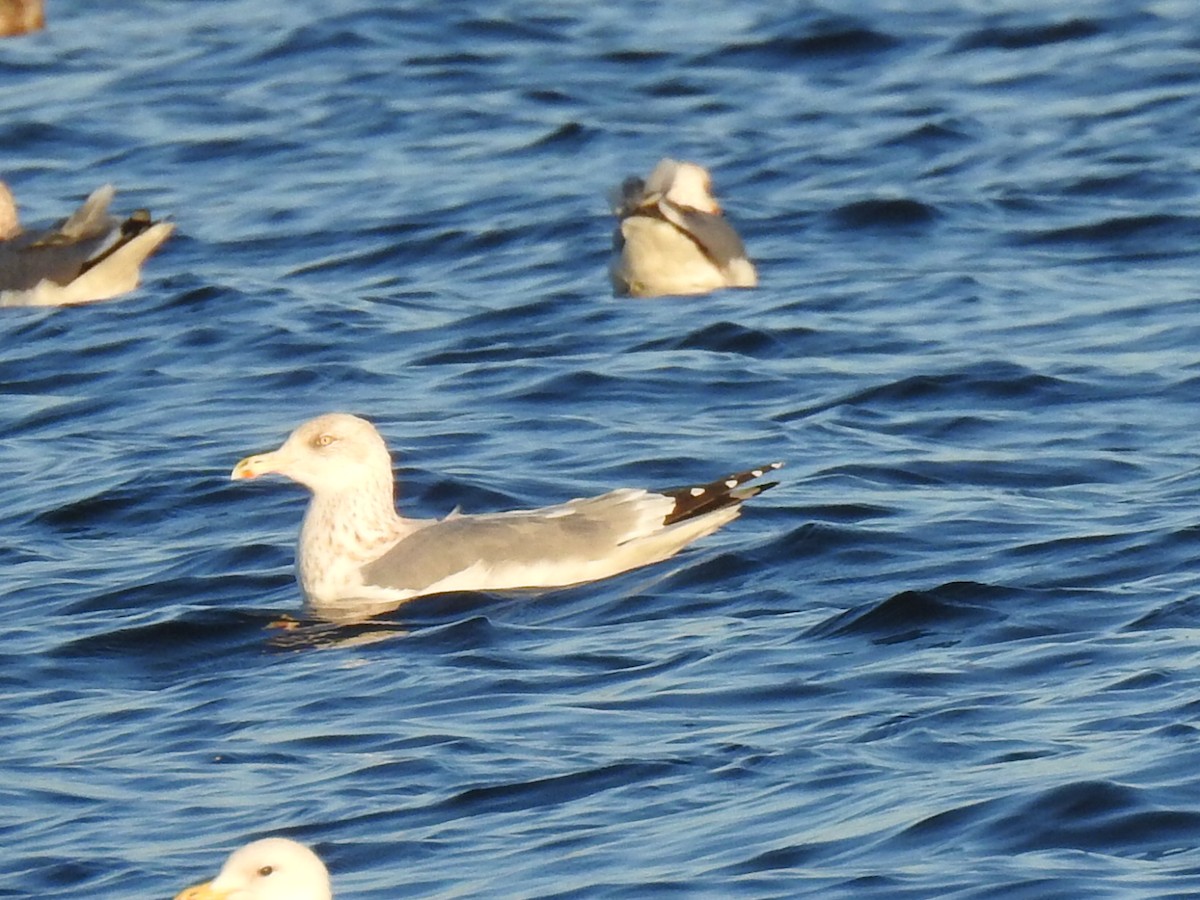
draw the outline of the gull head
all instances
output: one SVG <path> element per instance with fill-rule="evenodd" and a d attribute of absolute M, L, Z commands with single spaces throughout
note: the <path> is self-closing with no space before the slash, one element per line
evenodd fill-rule
<path fill-rule="evenodd" d="M 212 881 L 189 888 L 177 895 L 175 900 L 331 900 L 332 892 L 327 869 L 318 856 L 302 844 L 283 838 L 267 838 L 244 846 L 230 855 L 218 875 Z"/>
<path fill-rule="evenodd" d="M 681 162 L 665 157 L 655 167 L 646 182 L 646 192 L 651 193 L 660 193 L 673 203 L 700 211 L 720 215 L 722 210 L 712 193 L 711 174 L 701 165 L 689 162 Z"/>
<path fill-rule="evenodd" d="M 233 480 L 253 479 L 266 474 L 279 474 L 306 486 L 314 493 L 341 493 L 380 483 L 392 484 L 391 459 L 384 441 L 372 424 L 363 418 L 343 413 L 331 413 L 310 420 L 297 427 L 278 450 L 245 458 L 238 462 L 230 474 Z"/>

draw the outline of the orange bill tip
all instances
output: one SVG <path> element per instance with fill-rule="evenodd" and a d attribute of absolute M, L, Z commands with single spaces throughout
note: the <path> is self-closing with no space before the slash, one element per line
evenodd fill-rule
<path fill-rule="evenodd" d="M 230 475 L 230 480 L 244 480 L 256 478 L 260 473 L 255 469 L 251 458 L 247 458 L 238 462 L 233 469 Z"/>

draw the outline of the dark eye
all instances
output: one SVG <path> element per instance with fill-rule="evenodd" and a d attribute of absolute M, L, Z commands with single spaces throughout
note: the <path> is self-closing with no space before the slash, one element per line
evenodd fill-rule
<path fill-rule="evenodd" d="M 258 875 L 263 877 L 270 876 L 273 872 L 273 867 L 269 865 L 261 867 L 258 871 Z"/>

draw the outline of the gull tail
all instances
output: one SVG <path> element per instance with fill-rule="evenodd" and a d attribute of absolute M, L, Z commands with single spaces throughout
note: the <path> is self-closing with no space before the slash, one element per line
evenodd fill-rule
<path fill-rule="evenodd" d="M 133 290 L 139 285 L 141 265 L 171 234 L 175 228 L 174 223 L 162 221 L 151 223 L 148 213 L 139 211 L 121 226 L 121 235 L 113 246 L 100 255 L 88 261 L 82 273 L 63 289 L 53 301 L 57 304 L 81 303 L 108 299 Z"/>
<path fill-rule="evenodd" d="M 148 210 L 143 208 L 135 210 L 133 214 L 120 225 L 119 232 L 114 242 L 101 253 L 86 261 L 81 269 L 81 274 L 99 265 L 109 258 L 115 255 L 124 247 L 155 225 Z M 157 246 L 162 241 L 157 241 L 146 253 L 136 252 L 131 255 L 137 257 L 136 262 L 139 266 Z"/>
<path fill-rule="evenodd" d="M 779 482 L 769 482 L 743 487 L 748 483 L 782 467 L 783 462 L 774 462 L 765 466 L 733 474 L 706 484 L 666 490 L 659 492 L 675 501 L 674 509 L 664 518 L 663 525 L 668 526 L 718 510 L 739 505 L 746 500 L 776 486 Z"/>

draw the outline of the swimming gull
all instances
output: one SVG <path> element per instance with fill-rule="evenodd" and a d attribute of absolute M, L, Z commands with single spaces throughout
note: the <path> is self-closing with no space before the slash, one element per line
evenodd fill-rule
<path fill-rule="evenodd" d="M 320 858 L 304 845 L 285 838 L 268 838 L 253 842 L 233 852 L 227 859 L 219 873 L 212 881 L 191 887 L 178 894 L 174 900 L 331 900 L 332 894 L 328 872 Z"/>
<path fill-rule="evenodd" d="M 775 484 L 744 485 L 781 466 L 778 462 L 701 485 L 656 492 L 626 488 L 539 509 L 472 515 L 453 512 L 444 519 L 409 519 L 396 514 L 391 454 L 372 423 L 348 414 L 332 412 L 301 424 L 276 451 L 241 459 L 231 472 L 231 479 L 251 479 L 270 473 L 281 474 L 307 487 L 312 494 L 300 532 L 296 563 L 298 583 L 314 612 L 325 619 L 348 622 L 362 620 L 418 596 L 456 591 L 489 591 L 566 586 L 595 580 L 668 558 L 693 541 L 720 528 L 738 515 L 741 503 Z"/>
<path fill-rule="evenodd" d="M 138 287 L 141 265 L 175 229 L 172 223 L 152 221 L 148 210 L 138 210 L 122 222 L 107 211 L 116 191 L 110 184 L 95 190 L 69 218 L 52 229 L 26 231 L 21 228 L 12 192 L 0 181 L 0 306 L 52 306 L 85 303 L 112 298 Z"/>
<path fill-rule="evenodd" d="M 625 179 L 615 200 L 615 212 L 618 218 L 610 272 L 615 294 L 642 297 L 701 294 L 725 287 L 756 287 L 757 274 L 735 229 L 722 217 L 722 211 L 711 191 L 711 178 L 707 170 L 698 164 L 667 159 L 661 160 L 646 181 L 636 177 Z"/>

